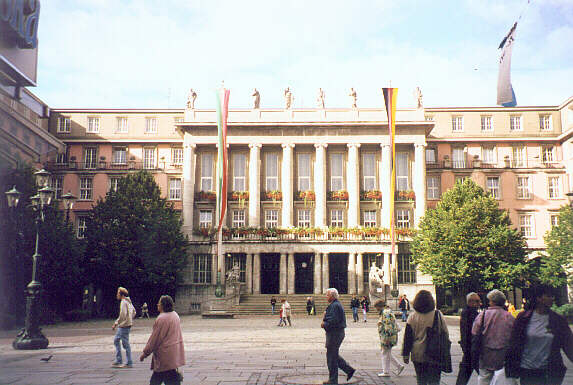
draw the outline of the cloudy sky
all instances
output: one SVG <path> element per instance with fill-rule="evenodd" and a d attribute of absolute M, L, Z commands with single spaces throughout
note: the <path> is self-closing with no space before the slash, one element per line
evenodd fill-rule
<path fill-rule="evenodd" d="M 131 108 L 183 108 L 189 87 L 198 92 L 196 108 L 214 108 L 214 91 L 223 81 L 231 91 L 230 108 L 248 108 L 251 104 L 251 96 L 254 86 L 261 92 L 261 108 L 281 107 L 283 88 L 290 86 L 294 96 L 294 107 L 315 107 L 318 87 L 325 89 L 327 107 L 349 107 L 349 87 L 357 89 L 359 107 L 378 107 L 382 105 L 381 86 L 399 87 L 398 107 L 414 106 L 413 90 L 421 86 L 426 107 L 453 106 L 494 106 L 496 101 L 498 45 L 520 14 L 512 60 L 512 81 L 519 105 L 558 105 L 573 94 L 573 0 L 518 0 L 330 0 L 326 1 L 288 0 L 51 0 L 42 2 L 39 30 L 39 54 L 38 87 L 33 91 L 52 107 Z"/>

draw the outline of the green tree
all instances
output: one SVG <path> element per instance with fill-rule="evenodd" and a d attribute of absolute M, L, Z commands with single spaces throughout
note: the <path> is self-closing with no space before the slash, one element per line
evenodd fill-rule
<path fill-rule="evenodd" d="M 446 288 L 451 288 L 458 294 L 474 290 L 499 288 L 506 291 L 515 286 L 522 287 L 532 273 L 531 267 L 526 263 L 524 238 L 518 230 L 511 228 L 511 223 L 507 212 L 498 208 L 498 202 L 470 179 L 464 181 L 456 183 L 454 187 L 445 193 L 435 209 L 428 209 L 420 224 L 419 229 L 411 244 L 413 258 L 421 271 L 432 276 L 434 284 Z"/>
<path fill-rule="evenodd" d="M 116 192 L 111 191 L 95 205 L 88 220 L 86 233 L 87 245 L 86 256 L 90 264 L 91 280 L 98 287 L 102 289 L 105 311 L 109 314 L 116 312 L 115 294 L 118 286 L 127 287 L 133 300 L 139 304 L 145 301 L 152 304 L 163 294 L 175 295 L 177 283 L 177 276 L 185 266 L 187 259 L 187 251 L 188 241 L 181 231 L 181 220 L 179 214 L 173 209 L 172 204 L 160 196 L 160 189 L 150 173 L 142 171 L 128 175 L 120 180 Z"/>
<path fill-rule="evenodd" d="M 562 206 L 559 213 L 558 225 L 553 227 L 545 236 L 545 241 L 547 248 L 547 255 L 541 259 L 540 276 L 540 280 L 544 283 L 555 287 L 559 287 L 569 283 L 573 283 L 573 276 L 571 276 L 571 269 L 573 269 L 573 208 L 569 206 Z"/>

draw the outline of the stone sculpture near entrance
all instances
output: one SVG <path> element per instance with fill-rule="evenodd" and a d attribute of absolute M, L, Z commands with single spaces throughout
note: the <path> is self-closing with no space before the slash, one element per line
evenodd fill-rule
<path fill-rule="evenodd" d="M 260 95 L 259 91 L 255 88 L 253 94 L 252 93 L 253 99 L 253 109 L 259 109 L 260 105 Z"/>
<path fill-rule="evenodd" d="M 374 304 L 376 300 L 385 298 L 385 292 L 384 294 L 385 287 L 383 278 L 384 274 L 383 270 L 377 267 L 375 261 L 373 261 L 369 271 L 369 295 L 370 303 Z"/>
<path fill-rule="evenodd" d="M 420 87 L 416 87 L 415 91 L 415 95 L 416 99 L 417 107 L 419 109 L 423 108 L 423 96 Z"/>
<path fill-rule="evenodd" d="M 324 109 L 325 107 L 325 94 L 321 87 L 319 89 L 317 97 L 317 104 L 318 108 Z"/>
<path fill-rule="evenodd" d="M 235 298 L 235 302 L 238 304 L 240 296 L 240 268 L 238 263 L 235 263 L 232 269 L 226 273 L 226 297 L 231 298 Z"/>
<path fill-rule="evenodd" d="M 292 105 L 292 101 L 293 97 L 289 87 L 287 87 L 284 91 L 285 105 L 285 109 L 290 109 Z"/>
<path fill-rule="evenodd" d="M 357 108 L 357 94 L 353 87 L 352 89 L 351 87 L 349 95 L 351 100 L 351 108 Z"/>
<path fill-rule="evenodd" d="M 197 93 L 192 89 L 190 89 L 189 92 L 187 100 L 187 108 L 194 109 L 194 107 L 195 101 L 197 97 Z"/>

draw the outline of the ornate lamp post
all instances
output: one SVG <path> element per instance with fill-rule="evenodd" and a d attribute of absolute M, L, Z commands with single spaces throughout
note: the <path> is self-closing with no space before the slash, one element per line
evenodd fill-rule
<path fill-rule="evenodd" d="M 64 205 L 66 209 L 66 224 L 68 224 L 69 220 L 69 213 L 71 209 L 72 209 L 74 204 L 77 199 L 77 197 L 72 194 L 68 190 L 68 193 L 62 195 L 61 199 L 64 201 Z"/>
<path fill-rule="evenodd" d="M 36 224 L 36 235 L 35 252 L 32 256 L 33 260 L 32 281 L 27 285 L 26 292 L 27 297 L 26 310 L 25 328 L 19 332 L 12 344 L 15 349 L 43 349 L 47 347 L 49 342 L 47 338 L 42 334 L 39 324 L 38 302 L 41 289 L 41 284 L 36 280 L 37 274 L 37 267 L 38 261 L 41 256 L 38 251 L 39 237 L 39 228 L 44 219 L 44 208 L 50 204 L 53 194 L 53 190 L 47 186 L 47 183 L 50 173 L 44 170 L 35 173 L 38 185 L 43 187 L 38 190 L 38 194 L 30 198 L 36 214 L 35 222 Z M 8 203 L 9 207 L 16 207 L 19 201 L 20 194 L 15 187 L 6 193 Z"/>

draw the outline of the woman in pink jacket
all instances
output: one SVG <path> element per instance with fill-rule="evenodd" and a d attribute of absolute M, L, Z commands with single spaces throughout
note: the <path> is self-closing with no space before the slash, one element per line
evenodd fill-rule
<path fill-rule="evenodd" d="M 163 383 L 167 385 L 180 385 L 182 380 L 182 375 L 178 372 L 177 368 L 185 364 L 185 357 L 183 340 L 179 315 L 173 310 L 174 304 L 173 299 L 167 295 L 162 295 L 157 305 L 159 314 L 153 326 L 153 330 L 140 358 L 140 362 L 153 353 L 151 364 L 153 374 L 150 380 L 150 385 L 159 385 Z"/>

